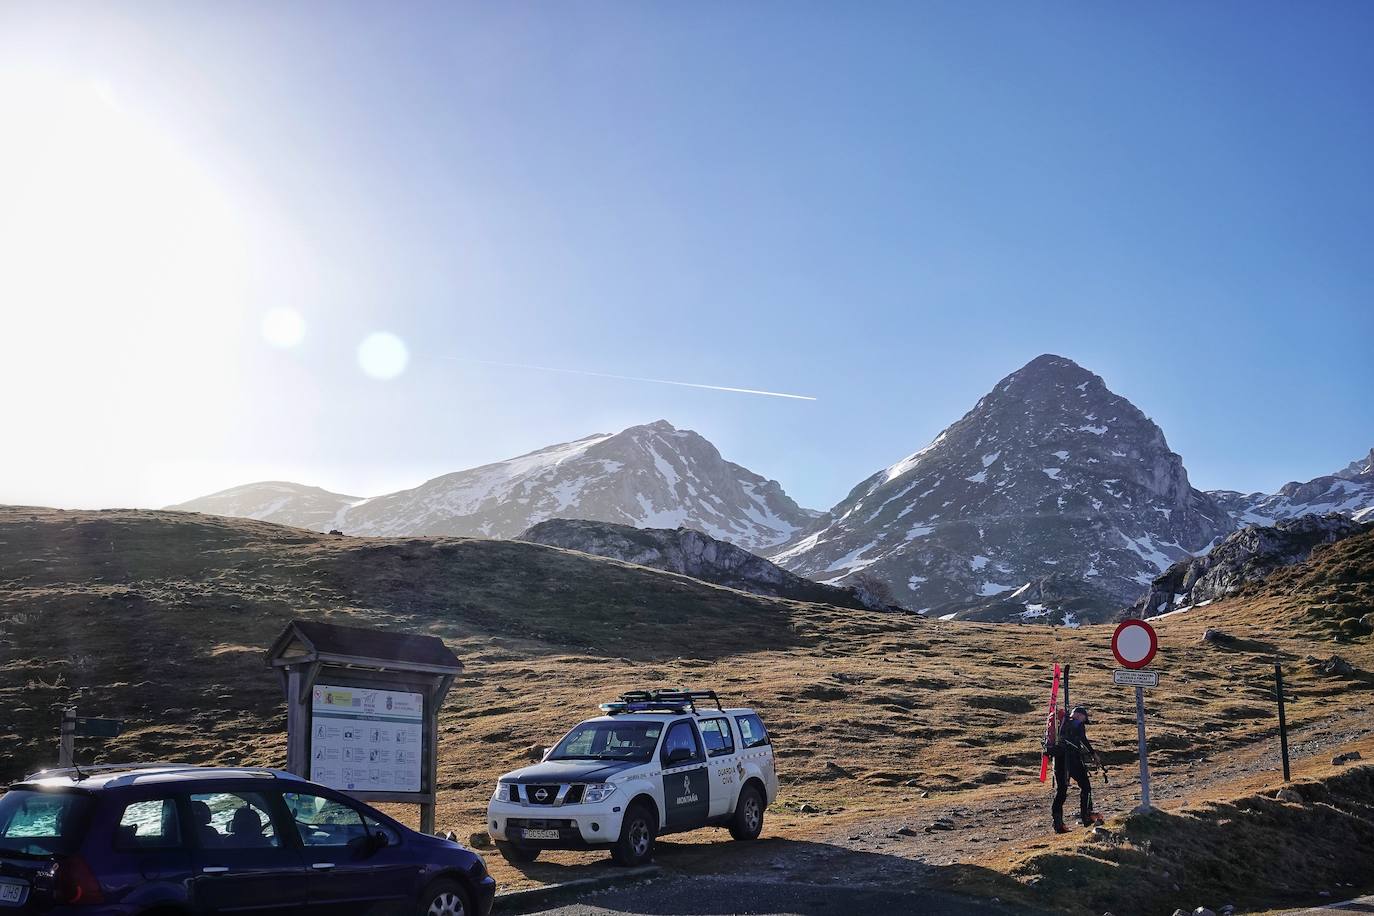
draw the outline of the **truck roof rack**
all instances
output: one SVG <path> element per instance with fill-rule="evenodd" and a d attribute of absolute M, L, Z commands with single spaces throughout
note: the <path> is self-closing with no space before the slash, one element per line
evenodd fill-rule
<path fill-rule="evenodd" d="M 602 711 L 612 715 L 636 712 L 665 711 L 676 713 L 697 712 L 697 703 L 705 701 L 714 703 L 716 710 L 724 711 L 715 690 L 688 690 L 684 688 L 658 689 L 629 691 L 621 695 L 618 701 L 600 705 Z"/>

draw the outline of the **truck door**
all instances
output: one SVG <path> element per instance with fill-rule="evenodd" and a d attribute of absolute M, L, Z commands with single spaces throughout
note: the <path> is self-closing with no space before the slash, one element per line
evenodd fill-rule
<path fill-rule="evenodd" d="M 698 726 L 706 749 L 711 791 L 709 816 L 713 819 L 725 816 L 733 811 L 739 789 L 740 775 L 737 771 L 738 764 L 736 743 L 728 719 L 722 717 L 700 720 Z"/>
<path fill-rule="evenodd" d="M 664 739 L 660 754 L 664 803 L 664 832 L 689 830 L 706 824 L 711 808 L 711 786 L 706 759 L 701 739 L 694 722 L 688 718 L 672 723 Z"/>

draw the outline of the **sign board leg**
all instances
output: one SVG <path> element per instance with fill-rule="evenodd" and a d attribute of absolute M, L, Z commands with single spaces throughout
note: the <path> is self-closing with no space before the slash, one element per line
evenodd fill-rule
<path fill-rule="evenodd" d="M 1145 731 L 1145 721 L 1143 697 L 1143 687 L 1137 686 L 1135 690 L 1139 756 L 1140 764 L 1141 804 L 1135 811 L 1139 813 L 1147 813 L 1151 810 L 1150 793 L 1150 783 L 1148 767 Z"/>
<path fill-rule="evenodd" d="M 435 832 L 435 805 L 431 803 L 422 803 L 420 807 L 420 832 L 427 835 L 433 835 Z"/>

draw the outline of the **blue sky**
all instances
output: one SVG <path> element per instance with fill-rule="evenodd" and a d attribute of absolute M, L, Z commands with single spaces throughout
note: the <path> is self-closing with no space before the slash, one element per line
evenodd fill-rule
<path fill-rule="evenodd" d="M 1064 354 L 1096 372 L 1158 422 L 1199 486 L 1265 490 L 1336 469 L 1374 445 L 1374 56 L 1374 8 L 1367 4 L 570 3 L 459 4 L 6 4 L 0 18 L 0 96 L 20 141 L 0 162 L 0 190 L 39 187 L 0 230 L 21 277 L 0 282 L 2 384 L 24 393 L 15 422 L 34 432 L 0 479 L 0 501 L 90 506 L 164 504 L 255 478 L 289 478 L 364 496 L 547 444 L 662 418 L 704 433 L 730 458 L 778 480 L 803 504 L 828 508 L 865 476 L 923 445 L 1008 373 L 1043 351 Z M 806 402 L 495 367 L 464 357 L 814 395 Z M 384 382 L 359 371 L 357 342 L 377 330 L 397 335 L 410 352 L 404 373 Z M 285 308 L 305 319 L 299 344 L 273 348 L 258 331 L 265 311 Z"/>

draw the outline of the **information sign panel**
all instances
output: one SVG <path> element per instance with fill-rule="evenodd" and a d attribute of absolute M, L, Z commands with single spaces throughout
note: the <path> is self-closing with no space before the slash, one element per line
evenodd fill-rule
<path fill-rule="evenodd" d="M 310 779 L 340 791 L 422 792 L 422 759 L 424 719 L 424 696 L 420 693 L 341 685 L 315 684 L 312 696 L 310 734 Z"/>

